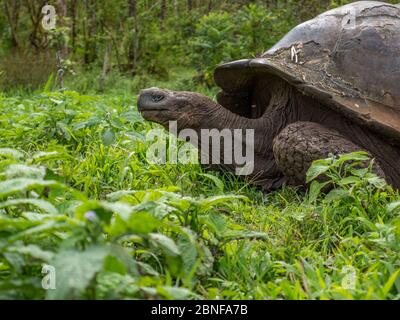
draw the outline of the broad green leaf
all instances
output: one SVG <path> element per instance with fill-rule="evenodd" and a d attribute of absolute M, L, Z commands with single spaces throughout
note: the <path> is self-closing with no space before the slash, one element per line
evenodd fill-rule
<path fill-rule="evenodd" d="M 396 202 L 391 203 L 388 205 L 387 206 L 387 210 L 390 212 L 394 212 L 396 210 L 400 209 L 400 201 L 396 201 Z"/>
<path fill-rule="evenodd" d="M 124 217 L 128 217 L 132 211 L 132 208 L 128 204 L 120 202 L 111 203 L 104 201 L 100 201 L 90 200 L 92 201 L 87 201 L 83 203 L 78 207 L 76 209 L 76 218 L 83 220 L 96 220 L 97 218 L 104 222 L 104 223 L 109 224 L 114 213 L 120 215 Z"/>
<path fill-rule="evenodd" d="M 57 221 L 53 221 L 52 220 L 39 224 L 36 222 L 40 221 L 34 221 L 37 223 L 32 227 L 24 230 L 8 238 L 8 241 L 11 242 L 28 237 L 30 237 L 34 235 L 46 236 L 50 235 L 54 236 L 58 231 L 65 230 L 67 227 L 67 225 L 63 223 L 57 223 Z M 68 218 L 63 218 L 66 219 Z"/>
<path fill-rule="evenodd" d="M 3 232 L 10 232 L 10 234 L 14 234 L 19 232 L 23 230 L 28 230 L 33 227 L 40 225 L 42 223 L 39 221 L 33 220 L 29 220 L 22 218 L 11 218 L 7 216 L 0 214 L 0 230 Z M 39 215 L 43 217 L 47 215 Z"/>
<path fill-rule="evenodd" d="M 30 221 L 40 221 L 45 220 L 50 216 L 46 215 L 40 213 L 34 212 L 27 211 L 29 212 L 23 212 L 21 215 L 21 216 Z"/>
<path fill-rule="evenodd" d="M 146 263 L 139 261 L 136 262 L 136 263 L 139 270 L 142 275 L 149 275 L 157 277 L 160 275 L 152 266 Z"/>
<path fill-rule="evenodd" d="M 56 274 L 56 290 L 47 290 L 47 299 L 77 299 L 82 298 L 82 294 L 88 287 L 91 281 L 99 271 L 103 270 L 104 261 L 111 251 L 107 246 L 92 246 L 83 251 L 79 251 L 71 249 L 60 250 L 50 263 L 50 265 L 54 266 Z"/>
<path fill-rule="evenodd" d="M 59 105 L 65 102 L 66 101 L 61 100 L 53 99 L 55 98 L 50 98 L 50 102 L 51 101 L 56 104 Z"/>
<path fill-rule="evenodd" d="M 160 203 L 156 203 L 152 212 L 153 216 L 160 220 L 161 220 L 171 213 L 174 212 L 176 212 L 176 206 L 173 206 L 162 202 Z M 182 205 L 184 202 L 185 201 L 181 201 L 178 205 Z"/>
<path fill-rule="evenodd" d="M 110 227 L 106 229 L 112 236 L 116 236 L 127 233 L 139 234 L 148 234 L 152 232 L 159 226 L 161 222 L 154 217 L 148 212 L 140 211 L 142 212 L 134 212 L 127 215 L 116 214 L 113 218 Z"/>
<path fill-rule="evenodd" d="M 132 106 L 127 107 L 131 110 L 121 114 L 121 118 L 125 118 L 127 120 L 132 124 L 140 122 L 139 123 L 145 122 L 142 116 L 138 111 L 134 110 L 134 108 L 136 107 Z"/>
<path fill-rule="evenodd" d="M 312 181 L 321 175 L 326 172 L 330 169 L 330 166 L 325 164 L 318 164 L 318 161 L 315 161 L 308 170 L 306 176 L 306 182 L 308 183 Z"/>
<path fill-rule="evenodd" d="M 0 148 L 0 156 L 9 157 L 16 159 L 20 159 L 24 157 L 23 153 L 17 150 L 9 148 Z"/>
<path fill-rule="evenodd" d="M 31 190 L 40 187 L 60 187 L 61 185 L 55 181 L 40 180 L 34 179 L 21 178 L 12 179 L 0 182 L 0 197 L 3 197 L 23 191 Z"/>
<path fill-rule="evenodd" d="M 23 268 L 26 264 L 26 260 L 24 256 L 19 253 L 15 252 L 10 252 L 1 250 L 3 251 L 2 254 L 7 261 L 18 273 L 22 273 L 23 269 Z M 1 284 L 1 280 L 0 282 Z"/>
<path fill-rule="evenodd" d="M 15 243 L 15 246 L 11 247 L 10 247 L 6 250 L 9 252 L 13 252 L 28 255 L 36 259 L 42 260 L 43 261 L 48 262 L 53 258 L 54 254 L 54 252 L 44 250 L 38 246 L 36 245 L 31 244 L 26 246 L 22 245 L 19 243 Z"/>
<path fill-rule="evenodd" d="M 28 204 L 37 207 L 45 212 L 50 214 L 54 214 L 54 215 L 58 213 L 58 211 L 52 204 L 47 201 L 40 199 L 12 199 L 14 200 L 9 200 L 4 202 L 0 202 L 0 208 L 4 208 L 12 206 L 24 205 Z"/>
<path fill-rule="evenodd" d="M 219 190 L 219 191 L 223 192 L 224 190 L 224 182 L 223 184 L 222 180 L 215 176 L 210 174 L 200 174 L 200 175 L 205 177 L 209 179 L 214 182 L 214 183 Z"/>
<path fill-rule="evenodd" d="M 218 236 L 218 237 L 223 236 L 223 235 L 227 230 L 227 224 L 226 220 L 223 215 L 212 213 L 208 215 L 203 217 L 202 217 L 201 221 L 202 221 L 212 229 L 210 230 Z"/>
<path fill-rule="evenodd" d="M 348 176 L 350 177 L 346 177 L 339 181 L 338 180 L 338 184 L 342 185 L 345 186 L 343 185 L 355 184 L 361 182 L 361 179 L 359 177 L 353 176 Z"/>
<path fill-rule="evenodd" d="M 184 288 L 164 286 L 162 287 L 158 287 L 157 289 L 157 293 L 163 296 L 164 298 L 172 300 L 185 300 L 195 296 L 196 295 L 189 290 L 185 288 Z"/>
<path fill-rule="evenodd" d="M 369 183 L 375 187 L 379 189 L 383 189 L 387 185 L 386 181 L 382 178 L 374 175 L 374 176 L 371 177 L 367 179 L 368 183 Z"/>
<path fill-rule="evenodd" d="M 116 129 L 119 130 L 123 130 L 124 128 L 124 126 L 120 119 L 119 119 L 115 117 L 113 117 L 110 121 L 111 126 Z"/>
<path fill-rule="evenodd" d="M 72 127 L 73 130 L 76 131 L 84 128 L 88 128 L 99 125 L 102 121 L 102 119 L 96 116 L 92 116 L 86 121 L 75 123 Z"/>
<path fill-rule="evenodd" d="M 42 179 L 45 177 L 46 173 L 46 168 L 42 167 L 29 166 L 22 164 L 10 164 L 5 171 L 5 174 L 8 179 L 17 178 L 22 178 L 38 179 Z"/>
<path fill-rule="evenodd" d="M 200 206 L 200 210 L 203 212 L 216 205 L 222 203 L 228 203 L 232 201 L 233 200 L 241 200 L 250 201 L 247 197 L 239 195 L 222 195 L 220 196 L 215 196 L 199 200 L 198 199 L 198 203 Z"/>
<path fill-rule="evenodd" d="M 131 206 L 125 203 L 121 202 L 115 202 L 113 203 L 102 201 L 100 203 L 102 207 L 113 212 L 114 213 L 122 215 L 127 216 L 131 214 L 133 210 Z"/>
<path fill-rule="evenodd" d="M 76 140 L 76 139 L 73 134 L 71 130 L 66 124 L 61 121 L 58 121 L 56 125 L 62 133 L 63 137 L 68 141 L 70 141 L 72 137 L 73 138 Z"/>
<path fill-rule="evenodd" d="M 125 135 L 127 137 L 131 140 L 135 141 L 144 142 L 145 142 L 145 137 L 144 135 L 137 132 L 126 132 Z"/>
<path fill-rule="evenodd" d="M 117 201 L 125 196 L 130 195 L 132 195 L 136 193 L 138 191 L 134 190 L 120 190 L 106 195 L 107 200 L 112 201 Z"/>
<path fill-rule="evenodd" d="M 32 156 L 33 163 L 34 162 L 40 162 L 52 159 L 53 160 L 58 159 L 62 159 L 66 156 L 56 151 L 48 152 L 41 151 L 36 153 Z"/>
<path fill-rule="evenodd" d="M 102 139 L 103 145 L 108 146 L 114 144 L 115 140 L 115 134 L 113 130 L 107 129 L 109 130 L 105 130 L 102 135 Z"/>
<path fill-rule="evenodd" d="M 180 255 L 180 251 L 178 247 L 174 241 L 170 238 L 164 235 L 157 233 L 150 233 L 149 236 L 150 240 L 158 247 L 162 249 L 165 254 L 171 256 L 176 256 Z"/>
<path fill-rule="evenodd" d="M 355 152 L 347 154 L 340 155 L 339 158 L 338 163 L 342 163 L 348 161 L 365 161 L 370 160 L 370 155 L 369 157 L 368 153 L 360 151 L 361 152 Z"/>
<path fill-rule="evenodd" d="M 72 129 L 75 131 L 80 130 L 89 126 L 89 122 L 88 121 L 84 121 L 84 122 L 77 123 L 72 126 Z"/>
<path fill-rule="evenodd" d="M 128 230 L 131 232 L 139 234 L 147 234 L 153 231 L 160 225 L 160 221 L 155 218 L 150 214 L 146 212 L 137 212 L 131 214 L 127 222 Z"/>
<path fill-rule="evenodd" d="M 110 255 L 106 257 L 104 264 L 104 271 L 107 271 L 124 275 L 127 273 L 127 269 L 124 263 L 122 262 L 117 258 L 114 256 Z"/>
<path fill-rule="evenodd" d="M 349 191 L 345 189 L 333 189 L 328 193 L 324 199 L 325 202 L 331 202 L 343 199 L 349 197 L 350 195 Z"/>
<path fill-rule="evenodd" d="M 181 197 L 183 198 L 179 198 L 171 199 L 173 200 L 168 199 L 168 205 L 172 206 L 172 207 L 176 208 L 181 211 L 185 211 L 189 209 L 191 207 L 192 203 L 192 199 L 191 199 L 187 197 Z"/>
<path fill-rule="evenodd" d="M 195 239 L 190 230 L 186 230 L 182 235 L 178 237 L 177 244 L 178 248 L 181 253 L 181 257 L 183 262 L 182 266 L 183 268 L 182 273 L 190 278 L 193 274 L 195 272 L 195 268 L 199 261 L 199 257 Z"/>
<path fill-rule="evenodd" d="M 361 168 L 353 167 L 347 172 L 353 176 L 359 177 L 360 178 L 364 178 L 368 172 L 369 170 L 369 168 Z M 348 166 L 347 168 L 349 168 Z"/>
<path fill-rule="evenodd" d="M 322 189 L 330 182 L 321 183 L 315 180 L 311 182 L 308 193 L 308 201 L 311 203 L 315 202 L 320 194 Z"/>
<path fill-rule="evenodd" d="M 113 244 L 110 248 L 111 253 L 109 254 L 114 257 L 119 261 L 115 261 L 115 263 L 120 264 L 121 262 L 124 266 L 125 270 L 131 274 L 136 275 L 138 275 L 137 262 L 133 259 L 131 254 L 129 250 L 128 249 L 117 244 Z M 115 267 L 118 265 L 111 264 Z M 112 265 L 108 265 L 109 268 Z M 119 269 L 120 271 L 123 269 Z"/>

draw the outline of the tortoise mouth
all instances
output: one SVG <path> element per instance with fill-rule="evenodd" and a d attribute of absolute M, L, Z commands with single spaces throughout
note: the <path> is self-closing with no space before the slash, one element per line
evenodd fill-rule
<path fill-rule="evenodd" d="M 150 112 L 154 112 L 167 111 L 170 109 L 162 108 L 156 108 L 146 107 L 142 107 L 138 109 L 140 110 L 139 111 L 143 113 Z"/>

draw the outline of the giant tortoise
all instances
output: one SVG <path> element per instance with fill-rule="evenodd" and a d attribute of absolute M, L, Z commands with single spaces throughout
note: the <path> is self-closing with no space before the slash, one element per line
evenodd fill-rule
<path fill-rule="evenodd" d="M 197 93 L 173 91 L 155 88 L 143 90 L 139 97 L 138 107 L 144 118 L 168 126 L 169 121 L 176 120 L 179 130 L 190 128 L 199 132 L 203 129 L 242 129 L 251 128 L 255 130 L 255 170 L 251 176 L 255 182 L 266 190 L 278 188 L 284 184 L 300 185 L 305 183 L 306 172 L 314 160 L 360 150 L 368 152 L 376 161 L 375 170 L 396 188 L 400 187 L 400 6 L 374 1 L 359 1 L 324 13 L 294 28 L 274 46 L 258 58 L 241 60 L 221 65 L 215 69 L 215 82 L 222 90 L 217 97 L 218 103 Z M 235 165 L 226 167 L 233 169 Z"/>

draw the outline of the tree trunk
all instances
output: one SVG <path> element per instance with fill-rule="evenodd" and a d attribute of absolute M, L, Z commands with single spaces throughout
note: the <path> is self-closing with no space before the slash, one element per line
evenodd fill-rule
<path fill-rule="evenodd" d="M 105 83 L 107 76 L 107 74 L 110 68 L 110 60 L 111 44 L 108 44 L 106 48 L 105 49 L 103 64 L 102 72 L 100 78 L 99 88 L 100 92 L 104 92 L 105 88 Z"/>
<path fill-rule="evenodd" d="M 173 1 L 174 17 L 177 18 L 179 14 L 179 5 L 178 0 L 173 0 Z"/>
<path fill-rule="evenodd" d="M 57 8 L 58 10 L 57 14 L 59 18 L 59 22 L 64 28 L 66 25 L 67 9 L 67 5 L 66 0 L 57 0 Z M 68 54 L 68 46 L 66 42 L 67 41 L 62 40 L 62 43 L 59 44 L 60 59 L 64 60 L 67 58 Z"/>
<path fill-rule="evenodd" d="M 43 49 L 47 47 L 48 43 L 47 37 L 46 33 L 43 34 L 40 27 L 42 19 L 42 14 L 41 10 L 46 3 L 46 0 L 35 1 L 29 0 L 25 0 L 25 4 L 28 10 L 32 24 L 32 31 L 30 34 L 30 41 L 33 46 L 37 49 Z"/>
<path fill-rule="evenodd" d="M 133 36 L 131 40 L 130 41 L 128 51 L 128 62 L 130 65 L 133 73 L 136 67 L 138 58 L 139 42 L 139 30 L 137 18 L 137 1 L 135 0 L 129 0 L 128 7 L 128 14 L 129 18 L 133 19 Z"/>
<path fill-rule="evenodd" d="M 71 3 L 70 11 L 71 15 L 71 43 L 72 51 L 75 52 L 76 45 L 77 29 L 77 16 L 76 18 L 77 12 L 77 0 L 72 0 Z"/>
<path fill-rule="evenodd" d="M 165 22 L 167 11 L 167 4 L 166 0 L 161 0 L 160 17 L 160 30 L 162 30 L 162 32 L 165 28 Z"/>
<path fill-rule="evenodd" d="M 20 6 L 20 2 L 19 0 L 15 0 L 11 2 L 12 4 L 10 5 L 8 0 L 4 0 L 4 9 L 6 17 L 10 26 L 11 34 L 11 43 L 13 48 L 16 49 L 20 46 L 17 34 L 17 28 L 19 17 Z"/>
<path fill-rule="evenodd" d="M 84 0 L 85 14 L 83 21 L 84 37 L 85 44 L 84 61 L 86 65 L 92 62 L 96 59 L 96 43 L 95 39 L 97 31 L 96 18 L 96 1 Z"/>
<path fill-rule="evenodd" d="M 213 4 L 213 0 L 209 0 L 207 10 L 207 14 L 209 14 L 212 10 Z"/>
<path fill-rule="evenodd" d="M 189 12 L 191 12 L 193 8 L 193 0 L 187 0 L 187 7 Z"/>
<path fill-rule="evenodd" d="M 137 12 L 137 7 L 136 0 L 129 0 L 128 7 L 128 13 L 129 17 L 132 17 L 136 18 Z"/>

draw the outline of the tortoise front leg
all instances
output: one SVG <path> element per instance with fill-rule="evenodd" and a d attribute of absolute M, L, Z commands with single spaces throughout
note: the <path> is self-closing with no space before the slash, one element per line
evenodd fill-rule
<path fill-rule="evenodd" d="M 276 163 L 281 172 L 286 176 L 288 184 L 293 185 L 305 185 L 306 179 L 306 173 L 313 161 L 326 158 L 331 154 L 336 155 L 349 153 L 357 151 L 367 151 L 362 147 L 357 145 L 347 139 L 338 132 L 334 130 L 325 127 L 317 123 L 309 122 L 296 122 L 285 127 L 275 138 L 273 142 L 273 151 Z M 382 170 L 377 163 L 374 168 L 377 174 L 383 177 L 385 176 Z"/>

